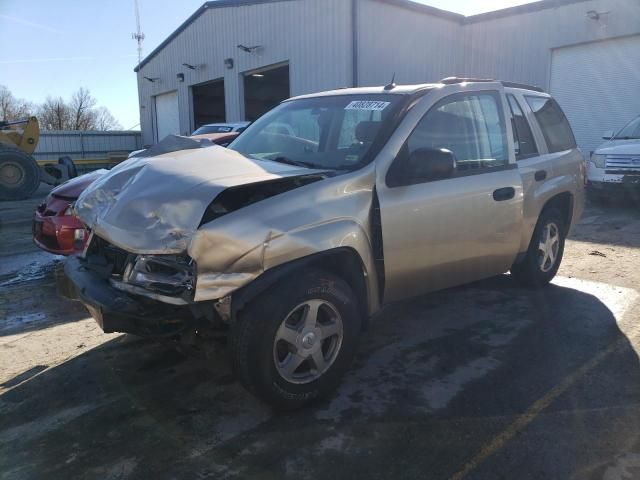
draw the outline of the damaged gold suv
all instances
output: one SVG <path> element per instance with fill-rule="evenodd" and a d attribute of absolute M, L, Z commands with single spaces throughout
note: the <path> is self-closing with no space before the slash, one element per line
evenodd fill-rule
<path fill-rule="evenodd" d="M 295 408 L 332 391 L 349 366 L 368 320 L 385 303 L 509 272 L 529 287 L 543 287 L 554 277 L 561 262 L 566 234 L 583 210 L 584 163 L 564 114 L 549 95 L 534 87 L 490 80 L 448 78 L 436 84 L 338 90 L 288 99 L 255 122 L 226 149 L 178 137 L 170 138 L 119 165 L 94 183 L 79 197 L 74 210 L 92 234 L 82 258 L 70 258 L 65 265 L 67 281 L 105 331 L 174 338 L 186 343 L 208 344 L 217 332 L 226 334 L 234 370 L 245 387 L 277 408 Z"/>

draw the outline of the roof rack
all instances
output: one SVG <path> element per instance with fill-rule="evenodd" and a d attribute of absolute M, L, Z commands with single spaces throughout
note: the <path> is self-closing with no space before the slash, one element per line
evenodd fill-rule
<path fill-rule="evenodd" d="M 449 77 L 442 79 L 439 83 L 448 85 L 469 82 L 493 82 L 497 81 L 501 83 L 504 87 L 513 88 L 518 88 L 530 90 L 545 93 L 544 89 L 540 87 L 535 86 L 522 83 L 513 82 L 507 81 L 500 81 L 492 79 L 473 78 L 465 77 Z"/>
<path fill-rule="evenodd" d="M 527 84 L 520 83 L 507 81 L 503 81 L 500 83 L 502 83 L 504 87 L 515 88 L 519 88 L 524 89 L 545 93 L 544 89 L 540 87 Z"/>
<path fill-rule="evenodd" d="M 455 84 L 469 82 L 492 82 L 496 80 L 492 79 L 482 79 L 478 78 L 458 77 L 453 76 L 451 77 L 447 77 L 439 81 L 439 83 L 450 85 L 448 84 Z"/>

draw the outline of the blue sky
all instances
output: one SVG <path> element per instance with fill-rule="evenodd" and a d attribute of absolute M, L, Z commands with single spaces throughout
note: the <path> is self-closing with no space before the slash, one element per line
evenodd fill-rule
<path fill-rule="evenodd" d="M 136 63 L 136 44 L 130 35 L 135 29 L 133 0 L 0 0 L 0 71 L 0 84 L 6 85 L 16 96 L 35 102 L 41 102 L 49 95 L 67 97 L 80 87 L 88 87 L 100 105 L 108 107 L 125 129 L 138 124 L 137 87 L 133 68 Z M 202 4 L 204 0 L 139 0 L 142 29 L 145 34 L 143 57 L 152 50 Z M 423 0 L 422 3 L 468 15 L 528 2 L 526 0 Z"/>

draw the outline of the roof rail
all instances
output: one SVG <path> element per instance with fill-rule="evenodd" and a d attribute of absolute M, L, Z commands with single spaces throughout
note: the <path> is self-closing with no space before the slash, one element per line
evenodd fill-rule
<path fill-rule="evenodd" d="M 455 84 L 467 82 L 492 82 L 496 80 L 490 79 L 471 78 L 461 77 L 457 77 L 453 76 L 451 77 L 447 77 L 439 81 L 439 83 L 446 84 Z"/>
<path fill-rule="evenodd" d="M 451 84 L 456 84 L 468 82 L 493 82 L 498 80 L 490 79 L 473 78 L 463 77 L 449 77 L 442 79 L 439 83 L 450 85 Z M 545 93 L 545 90 L 540 87 L 535 86 L 522 83 L 513 82 L 507 81 L 499 81 L 504 87 L 525 89 L 540 92 Z"/>
<path fill-rule="evenodd" d="M 503 81 L 500 83 L 502 83 L 504 87 L 525 89 L 544 93 L 546 93 L 544 89 L 540 87 L 521 83 L 507 81 Z"/>

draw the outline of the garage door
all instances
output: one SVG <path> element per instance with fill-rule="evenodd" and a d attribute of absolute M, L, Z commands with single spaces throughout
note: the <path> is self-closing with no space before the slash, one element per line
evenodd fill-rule
<path fill-rule="evenodd" d="M 619 129 L 640 113 L 640 35 L 555 49 L 552 54 L 550 90 L 564 110 L 574 130 L 578 144 L 587 154 L 598 146 L 602 141 L 601 136 L 606 131 Z"/>
<path fill-rule="evenodd" d="M 160 141 L 168 135 L 176 135 L 180 134 L 179 116 L 178 107 L 178 100 L 177 91 L 167 93 L 155 96 L 156 118 L 156 141 Z"/>

